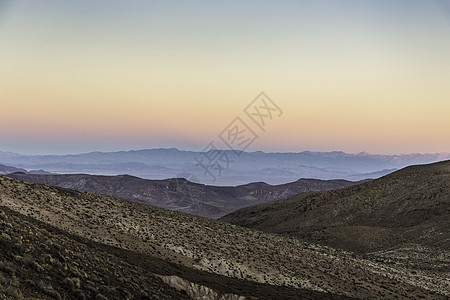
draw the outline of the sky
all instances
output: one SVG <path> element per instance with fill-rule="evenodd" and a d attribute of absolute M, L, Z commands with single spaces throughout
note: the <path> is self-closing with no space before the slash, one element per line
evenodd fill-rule
<path fill-rule="evenodd" d="M 245 150 L 290 152 L 338 150 L 353 153 L 364 152 L 385 154 L 450 152 L 450 1 L 390 0 L 230 1 L 139 1 L 0 0 L 0 150 L 31 154 L 55 154 L 171 147 L 200 151 L 214 140 L 219 148 L 227 148 L 219 136 L 237 116 L 258 138 Z M 246 107 L 263 91 L 279 109 L 261 128 L 245 113 Z"/>

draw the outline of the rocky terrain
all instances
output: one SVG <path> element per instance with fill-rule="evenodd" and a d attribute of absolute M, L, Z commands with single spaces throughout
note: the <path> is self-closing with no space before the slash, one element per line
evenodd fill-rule
<path fill-rule="evenodd" d="M 416 244 L 426 247 L 450 250 L 450 160 L 428 165 L 411 166 L 376 180 L 347 188 L 324 192 L 316 192 L 300 194 L 286 199 L 242 209 L 224 217 L 222 220 L 235 224 L 268 232 L 281 233 L 348 250 L 366 252 L 388 249 L 406 244 Z"/>
<path fill-rule="evenodd" d="M 127 175 L 113 176 L 100 176 L 81 174 L 53 175 L 41 175 L 17 173 L 7 175 L 10 177 L 31 182 L 78 190 L 104 194 L 119 198 L 207 217 L 216 218 L 223 216 L 240 208 L 284 198 L 304 192 L 328 190 L 351 186 L 359 183 L 345 180 L 331 180 L 301 179 L 294 182 L 275 186 L 260 182 L 233 187 L 225 187 L 213 186 L 195 183 L 182 178 L 162 180 L 149 180 Z"/>
<path fill-rule="evenodd" d="M 450 282 L 448 275 L 449 253 L 444 247 L 430 256 L 434 249 L 421 246 L 404 244 L 401 252 L 399 248 L 393 253 L 386 249 L 363 255 L 300 240 L 296 238 L 258 231 L 200 217 L 92 193 L 75 191 L 20 181 L 6 177 L 0 177 L 0 204 L 19 213 L 52 225 L 68 234 L 109 246 L 116 251 L 132 252 L 137 262 L 148 261 L 144 257 L 151 257 L 184 268 L 184 272 L 169 271 L 164 274 L 152 272 L 166 277 L 159 277 L 165 282 L 179 287 L 184 286 L 186 291 L 206 290 L 197 285 L 222 288 L 221 292 L 233 297 L 237 295 L 265 299 L 330 299 L 344 297 L 363 299 L 446 299 L 450 296 L 449 290 Z M 215 279 L 190 273 L 195 271 L 219 278 Z M 268 287 L 264 294 L 256 294 L 260 287 Z M 243 288 L 248 284 L 259 284 L 258 288 Z M 236 281 L 225 283 L 222 278 Z M 270 287 L 275 289 L 269 295 Z M 225 285 L 229 290 L 223 291 Z M 235 286 L 235 282 L 242 283 Z"/>
<path fill-rule="evenodd" d="M 25 217 L 4 207 L 0 207 L 0 299 L 21 299 L 25 297 L 29 299 L 126 299 L 148 299 L 152 298 L 167 299 L 188 299 L 187 294 L 177 290 L 164 283 L 159 277 L 146 273 L 149 271 L 136 264 L 130 263 L 118 256 L 110 253 L 106 247 L 69 234 L 33 219 Z"/>
<path fill-rule="evenodd" d="M 273 299 L 280 297 L 287 299 L 301 297 L 305 299 L 325 299 L 330 295 L 313 291 L 274 286 L 225 277 L 193 269 L 145 254 L 113 247 L 73 235 L 30 217 L 22 215 L 5 207 L 0 206 L 0 279 L 0 299 L 163 299 L 254 299 L 267 297 Z M 348 298 L 331 295 L 332 299 L 346 299 Z"/>

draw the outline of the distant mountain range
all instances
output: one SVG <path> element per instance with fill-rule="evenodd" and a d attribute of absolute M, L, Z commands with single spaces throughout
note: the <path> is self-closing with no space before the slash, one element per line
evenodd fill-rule
<path fill-rule="evenodd" d="M 205 185 L 191 182 L 185 179 L 179 178 L 163 180 L 149 180 L 127 175 L 111 176 L 88 175 L 84 174 L 52 175 L 42 175 L 19 173 L 14 173 L 6 176 L 13 178 L 32 182 L 76 190 L 92 192 L 109 195 L 119 198 L 207 217 L 216 218 L 223 216 L 240 208 L 284 198 L 304 192 L 329 190 L 351 186 L 360 183 L 343 180 L 331 180 L 301 179 L 291 183 L 275 186 L 260 182 L 233 187 L 225 187 Z"/>
<path fill-rule="evenodd" d="M 24 169 L 20 168 L 13 167 L 0 164 L 0 174 L 8 174 L 17 172 L 21 173 L 30 174 L 52 174 L 49 172 L 47 172 L 43 170 L 34 170 L 28 171 Z"/>
<path fill-rule="evenodd" d="M 373 155 L 365 153 L 349 154 L 340 151 L 328 152 L 315 152 L 307 151 L 296 153 L 284 153 L 246 152 L 236 153 L 230 150 L 226 150 L 219 152 L 204 152 L 184 151 L 173 149 L 156 149 L 110 152 L 95 152 L 73 155 L 24 155 L 8 152 L 0 152 L 0 164 L 9 165 L 28 170 L 40 169 L 55 173 L 84 173 L 100 175 L 116 175 L 127 174 L 148 179 L 162 179 L 183 177 L 200 183 L 218 185 L 240 185 L 255 182 L 265 182 L 271 184 L 279 184 L 296 181 L 300 178 L 335 179 L 343 179 L 355 181 L 383 176 L 395 170 L 409 165 L 435 162 L 450 159 L 450 153 L 425 154 Z"/>
<path fill-rule="evenodd" d="M 0 174 L 7 174 L 17 172 L 27 173 L 29 172 L 24 169 L 18 168 L 10 166 L 2 165 L 0 163 Z"/>
<path fill-rule="evenodd" d="M 392 249 L 412 243 L 428 247 L 450 249 L 450 160 L 432 164 L 410 166 L 381 178 L 358 185 L 338 190 L 298 194 L 289 198 L 241 209 L 220 219 L 230 223 L 268 232 L 284 234 L 352 251 L 370 252 L 385 249 Z"/>

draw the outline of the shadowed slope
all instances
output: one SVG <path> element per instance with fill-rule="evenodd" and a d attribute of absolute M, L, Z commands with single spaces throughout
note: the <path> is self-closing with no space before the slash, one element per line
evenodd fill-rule
<path fill-rule="evenodd" d="M 307 239 L 350 250 L 373 251 L 408 243 L 414 243 L 446 249 L 450 249 L 450 195 L 449 191 L 450 173 L 450 160 L 432 164 L 411 166 L 376 180 L 358 185 L 338 190 L 300 194 L 289 198 L 242 209 L 222 218 L 223 221 L 269 232 L 280 233 Z"/>

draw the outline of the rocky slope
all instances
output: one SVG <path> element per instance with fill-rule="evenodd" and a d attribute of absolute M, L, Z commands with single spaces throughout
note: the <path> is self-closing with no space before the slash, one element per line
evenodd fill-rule
<path fill-rule="evenodd" d="M 0 299 L 170 299 L 254 299 L 275 298 L 292 299 L 328 299 L 350 299 L 344 297 L 306 290 L 275 286 L 230 278 L 190 268 L 145 254 L 110 246 L 74 235 L 32 218 L 20 214 L 5 207 L 0 206 L 0 276 Z"/>
<path fill-rule="evenodd" d="M 140 255 L 148 255 L 184 268 L 216 276 L 220 275 L 243 284 L 251 283 L 280 289 L 270 295 L 265 291 L 263 295 L 254 295 L 260 289 L 247 289 L 227 290 L 227 294 L 258 297 L 264 299 L 286 299 L 293 298 L 316 299 L 331 299 L 343 296 L 361 299 L 421 299 L 447 299 L 449 295 L 449 280 L 445 268 L 439 268 L 448 264 L 448 252 L 437 255 L 432 263 L 435 268 L 423 268 L 419 258 L 410 264 L 400 255 L 389 258 L 382 252 L 365 256 L 302 241 L 295 238 L 265 233 L 221 222 L 92 193 L 78 192 L 20 181 L 0 176 L 0 204 L 21 213 L 53 225 L 63 231 L 120 249 L 124 249 L 136 254 L 135 259 L 141 263 L 146 260 Z M 187 278 L 188 271 L 177 274 L 162 274 L 166 276 L 178 276 L 200 285 L 206 285 L 207 281 L 194 276 Z M 231 289 L 235 283 L 223 283 Z M 292 288 L 296 291 L 294 295 L 288 295 Z M 210 287 L 220 281 L 210 281 Z"/>
<path fill-rule="evenodd" d="M 286 234 L 345 249 L 365 252 L 376 251 L 411 243 L 429 247 L 450 250 L 450 160 L 428 165 L 411 166 L 376 180 L 348 188 L 324 192 L 316 192 L 301 194 L 286 199 L 242 209 L 224 217 L 222 220 L 235 224 L 268 232 Z"/>
<path fill-rule="evenodd" d="M 127 175 L 117 176 L 100 176 L 80 174 L 54 175 L 39 175 L 17 173 L 7 175 L 14 178 L 37 183 L 84 191 L 100 193 L 124 199 L 212 218 L 217 218 L 225 215 L 240 208 L 288 197 L 303 192 L 328 190 L 351 186 L 358 182 L 342 180 L 329 180 L 301 179 L 295 182 L 275 186 L 264 183 L 254 183 L 233 187 L 224 187 L 212 186 L 194 183 L 185 179 L 149 180 Z"/>
<path fill-rule="evenodd" d="M 26 217 L 0 206 L 0 299 L 21 299 L 28 297 L 43 299 L 143 299 L 157 298 L 162 299 L 189 299 L 187 294 L 172 288 L 158 277 L 147 273 L 149 271 L 136 264 L 130 263 L 120 257 L 110 253 L 106 247 L 98 245 L 81 238 L 75 237 L 30 218 Z"/>

